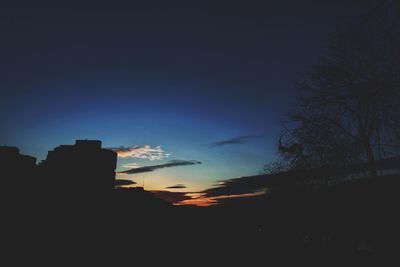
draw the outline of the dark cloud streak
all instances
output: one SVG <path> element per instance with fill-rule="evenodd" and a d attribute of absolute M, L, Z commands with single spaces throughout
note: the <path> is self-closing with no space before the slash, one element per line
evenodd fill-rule
<path fill-rule="evenodd" d="M 158 197 L 166 201 L 173 203 L 179 203 L 180 201 L 192 199 L 191 198 L 190 196 L 187 196 L 188 192 L 180 192 L 162 191 L 150 191 L 153 193 Z"/>
<path fill-rule="evenodd" d="M 170 189 L 181 189 L 188 188 L 183 184 L 178 184 L 171 186 L 165 188 Z"/>
<path fill-rule="evenodd" d="M 137 183 L 131 180 L 120 179 L 116 179 L 115 181 L 115 185 L 118 186 L 123 186 L 136 184 Z"/>
<path fill-rule="evenodd" d="M 136 173 L 151 172 L 158 169 L 165 168 L 175 167 L 182 166 L 194 165 L 201 164 L 201 162 L 199 161 L 192 160 L 188 161 L 184 160 L 174 160 L 167 163 L 163 164 L 148 166 L 147 166 L 136 168 L 131 169 L 119 172 L 120 173 L 132 174 Z"/>
<path fill-rule="evenodd" d="M 235 145 L 247 143 L 250 139 L 258 138 L 261 136 L 249 135 L 242 135 L 244 136 L 240 136 L 229 139 L 219 141 L 209 144 L 209 147 L 218 147 L 226 145 Z"/>

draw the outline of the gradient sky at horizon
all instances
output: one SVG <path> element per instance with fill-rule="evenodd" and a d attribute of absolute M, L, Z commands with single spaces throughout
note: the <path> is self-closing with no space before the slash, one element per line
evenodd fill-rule
<path fill-rule="evenodd" d="M 0 11 L 0 27 L 2 34 L 0 72 L 0 118 L 1 122 L 0 145 L 17 145 L 23 153 L 35 156 L 40 160 L 44 159 L 48 151 L 61 144 L 73 144 L 76 139 L 101 139 L 104 147 L 160 146 L 169 156 L 161 160 L 152 160 L 133 158 L 120 158 L 117 170 L 124 170 L 123 165 L 133 162 L 144 166 L 167 163 L 171 160 L 198 160 L 203 164 L 158 169 L 152 172 L 131 175 L 140 185 L 145 178 L 146 188 L 157 190 L 183 183 L 187 188 L 169 190 L 195 192 L 203 190 L 220 180 L 260 173 L 264 164 L 274 158 L 280 121 L 297 94 L 293 81 L 302 77 L 309 66 L 317 62 L 333 33 L 345 29 L 357 15 L 358 1 L 293 1 L 274 1 L 48 1 L 5 4 Z M 254 136 L 237 143 L 214 146 L 210 144 L 243 136 Z"/>

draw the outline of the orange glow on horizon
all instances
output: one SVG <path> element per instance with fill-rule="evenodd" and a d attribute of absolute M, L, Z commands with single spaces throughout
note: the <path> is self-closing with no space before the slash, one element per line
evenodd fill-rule
<path fill-rule="evenodd" d="M 218 200 L 221 199 L 234 198 L 247 197 L 251 197 L 260 195 L 265 194 L 265 191 L 258 191 L 260 192 L 249 193 L 230 195 L 225 195 L 213 197 L 201 197 L 205 195 L 204 193 L 189 193 L 185 195 L 190 196 L 193 198 L 181 201 L 177 203 L 174 203 L 174 205 L 194 205 L 202 207 L 206 207 L 218 204 Z"/>

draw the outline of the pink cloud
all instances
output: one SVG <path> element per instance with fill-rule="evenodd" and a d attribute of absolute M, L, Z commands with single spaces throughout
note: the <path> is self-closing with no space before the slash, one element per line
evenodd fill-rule
<path fill-rule="evenodd" d="M 145 159 L 153 161 L 154 160 L 161 160 L 166 158 L 170 156 L 170 153 L 166 153 L 161 147 L 161 146 L 152 147 L 148 145 L 145 145 L 141 147 L 138 146 L 134 147 L 124 147 L 112 148 L 113 151 L 117 152 L 118 156 L 124 158 L 129 157 L 134 158 Z"/>

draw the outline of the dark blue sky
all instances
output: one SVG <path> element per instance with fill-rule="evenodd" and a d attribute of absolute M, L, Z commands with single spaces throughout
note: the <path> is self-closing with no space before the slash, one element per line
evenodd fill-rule
<path fill-rule="evenodd" d="M 150 160 L 146 154 L 120 158 L 119 169 L 123 170 L 125 164 L 144 166 L 168 162 L 170 160 L 198 160 L 203 164 L 162 169 L 144 175 L 151 189 L 162 189 L 175 183 L 184 184 L 193 191 L 203 189 L 222 179 L 260 173 L 264 163 L 274 157 L 280 120 L 296 96 L 293 80 L 300 79 L 311 65 L 317 62 L 333 33 L 349 26 L 359 12 L 357 2 L 341 0 L 310 1 L 86 1 L 16 2 L 1 7 L 0 16 L 1 41 L 0 82 L 0 96 L 1 144 L 18 146 L 23 152 L 43 159 L 48 150 L 60 144 L 68 144 L 79 138 L 101 139 L 105 147 L 115 147 L 156 148 L 164 154 L 159 158 Z M 217 146 L 211 144 L 242 136 L 252 136 L 239 141 Z"/>

